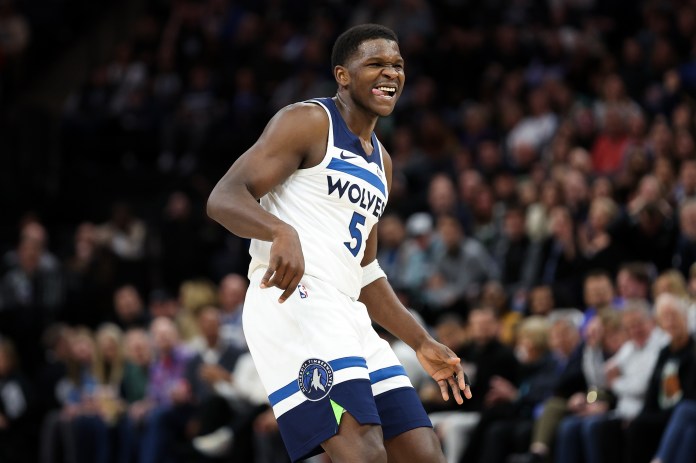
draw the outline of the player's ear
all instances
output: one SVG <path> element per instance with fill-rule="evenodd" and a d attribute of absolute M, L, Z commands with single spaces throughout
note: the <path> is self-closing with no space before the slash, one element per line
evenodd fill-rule
<path fill-rule="evenodd" d="M 334 68 L 334 75 L 337 82 L 340 86 L 345 86 L 350 82 L 350 77 L 347 68 L 339 65 Z"/>

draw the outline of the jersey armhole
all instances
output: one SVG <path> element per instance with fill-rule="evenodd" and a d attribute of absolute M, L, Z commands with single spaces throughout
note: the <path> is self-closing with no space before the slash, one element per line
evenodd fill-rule
<path fill-rule="evenodd" d="M 318 99 L 311 99 L 304 102 L 318 105 L 323 109 L 327 116 L 329 123 L 327 142 L 327 144 L 324 148 L 325 153 L 323 159 L 315 166 L 304 168 L 299 168 L 294 175 L 307 175 L 323 169 L 328 165 L 332 157 L 330 153 L 329 147 L 333 145 L 333 123 L 330 112 L 326 105 Z"/>

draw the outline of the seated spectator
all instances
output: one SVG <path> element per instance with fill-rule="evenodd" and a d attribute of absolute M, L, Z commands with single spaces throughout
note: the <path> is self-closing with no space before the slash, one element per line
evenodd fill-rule
<path fill-rule="evenodd" d="M 615 291 L 610 274 L 603 270 L 592 270 L 586 274 L 583 286 L 583 296 L 585 307 L 583 324 L 585 325 L 598 313 L 606 309 L 612 309 L 616 303 Z"/>
<path fill-rule="evenodd" d="M 406 223 L 407 238 L 402 246 L 403 261 L 403 267 L 397 280 L 390 282 L 396 287 L 401 288 L 409 293 L 415 305 L 423 304 L 423 297 L 422 292 L 432 271 L 435 242 L 433 231 L 433 219 L 428 213 L 420 212 L 410 216 Z"/>
<path fill-rule="evenodd" d="M 120 287 L 113 293 L 114 323 L 123 330 L 127 330 L 131 328 L 142 328 L 147 326 L 149 319 L 144 303 L 140 294 L 136 287 L 131 284 L 127 284 Z"/>
<path fill-rule="evenodd" d="M 538 265 L 538 248 L 528 235 L 524 227 L 525 222 L 524 211 L 519 205 L 508 205 L 505 210 L 502 231 L 500 238 L 496 240 L 496 244 L 493 254 L 501 273 L 501 281 L 510 296 L 518 298 L 524 297 L 532 285 L 535 271 Z"/>
<path fill-rule="evenodd" d="M 151 322 L 150 331 L 155 345 L 155 358 L 150 367 L 147 394 L 143 400 L 131 404 L 128 425 L 124 446 L 136 449 L 141 463 L 156 462 L 161 458 L 170 457 L 175 450 L 172 445 L 176 438 L 168 433 L 169 426 L 186 414 L 175 413 L 177 404 L 186 408 L 191 394 L 189 385 L 184 378 L 186 366 L 191 355 L 182 345 L 176 326 L 172 320 L 160 316 Z"/>
<path fill-rule="evenodd" d="M 515 342 L 515 336 L 517 328 L 523 317 L 524 303 L 523 299 L 512 299 L 508 297 L 502 284 L 495 280 L 490 280 L 484 284 L 478 306 L 492 308 L 499 323 L 498 338 L 502 343 L 508 346 L 513 346 Z"/>
<path fill-rule="evenodd" d="M 618 205 L 611 199 L 606 197 L 594 198 L 591 203 L 587 222 L 580 227 L 578 237 L 581 251 L 587 260 L 588 268 L 595 268 L 604 270 L 613 275 L 624 256 L 621 241 L 619 237 L 612 236 L 611 227 L 617 218 L 619 213 Z"/>
<path fill-rule="evenodd" d="M 36 454 L 36 449 L 32 442 L 35 438 L 35 401 L 30 383 L 20 370 L 17 357 L 11 342 L 5 339 L 0 339 L 0 461 L 8 463 L 20 463 L 33 459 Z"/>
<path fill-rule="evenodd" d="M 696 371 L 696 358 L 694 348 L 695 343 L 688 330 L 687 307 L 685 301 L 671 294 L 661 294 L 655 302 L 655 312 L 658 325 L 671 338 L 669 344 L 661 350 L 651 375 L 641 411 L 630 424 L 626 431 L 625 455 L 628 461 L 639 463 L 648 463 L 657 450 L 662 433 L 670 418 L 675 405 L 679 403 L 686 394 L 691 392 L 684 389 Z"/>
<path fill-rule="evenodd" d="M 148 386 L 149 370 L 153 354 L 153 348 L 152 343 L 146 331 L 140 328 L 134 328 L 125 332 L 124 341 L 124 355 L 123 376 L 120 388 L 120 395 L 127 405 L 141 401 L 145 399 Z"/>
<path fill-rule="evenodd" d="M 652 292 L 653 298 L 657 299 L 661 294 L 666 293 L 671 294 L 684 300 L 687 305 L 687 315 L 689 331 L 692 335 L 696 333 L 696 304 L 688 291 L 687 283 L 681 272 L 675 269 L 662 272 L 655 280 L 652 287 Z"/>
<path fill-rule="evenodd" d="M 629 339 L 605 364 L 606 383 L 610 392 L 617 397 L 614 412 L 609 413 L 609 401 L 593 395 L 590 405 L 584 407 L 580 402 L 571 404 L 572 408 L 582 412 L 562 419 L 556 435 L 555 461 L 559 463 L 590 461 L 605 461 L 600 456 L 613 455 L 615 459 L 610 459 L 606 461 L 618 461 L 616 440 L 604 437 L 610 435 L 614 436 L 623 426 L 640 412 L 648 385 L 649 377 L 656 362 L 660 350 L 666 342 L 664 333 L 660 329 L 655 327 L 648 306 L 633 302 L 622 312 L 622 325 Z"/>
<path fill-rule="evenodd" d="M 0 278 L 0 333 L 11 339 L 15 345 L 21 361 L 29 374 L 33 374 L 33 368 L 38 364 L 40 356 L 39 341 L 43 329 L 56 319 L 64 297 L 64 289 L 60 267 L 47 263 L 52 260 L 46 258 L 43 240 L 33 236 L 33 232 L 27 232 L 21 240 L 16 250 L 17 263 Z"/>
<path fill-rule="evenodd" d="M 197 319 L 198 312 L 203 308 L 210 305 L 216 306 L 218 302 L 218 288 L 209 280 L 205 278 L 198 278 L 183 282 L 179 289 L 179 301 L 181 308 L 178 312 L 175 320 L 181 339 L 185 342 L 189 342 L 199 334 Z"/>
<path fill-rule="evenodd" d="M 112 207 L 111 216 L 108 221 L 97 226 L 97 242 L 111 250 L 118 259 L 117 270 L 117 279 L 121 281 L 135 281 L 137 286 L 142 288 L 145 280 L 144 263 L 146 249 L 145 244 L 147 236 L 147 224 L 133 213 L 131 205 L 124 202 L 115 202 Z"/>
<path fill-rule="evenodd" d="M 498 277 L 498 270 L 496 264 L 483 246 L 474 239 L 466 237 L 460 224 L 454 217 L 443 215 L 438 220 L 439 240 L 434 251 L 433 265 L 434 273 L 429 279 L 424 292 L 424 296 L 430 310 L 435 313 L 442 313 L 448 311 L 456 312 L 462 315 L 466 313 L 470 304 L 478 298 L 483 284 L 487 281 Z"/>
<path fill-rule="evenodd" d="M 578 348 L 580 364 L 578 369 L 572 363 L 563 372 L 559 378 L 552 397 L 545 402 L 539 419 L 535 422 L 529 451 L 523 454 L 518 454 L 511 458 L 507 463 L 530 463 L 547 461 L 550 457 L 556 431 L 563 418 L 568 415 L 585 416 L 594 414 L 596 410 L 601 410 L 607 398 L 607 385 L 604 370 L 605 359 L 615 353 L 624 341 L 619 314 L 611 309 L 603 309 L 600 314 L 589 321 L 584 331 L 584 341 Z"/>
<path fill-rule="evenodd" d="M 494 311 L 489 308 L 476 308 L 469 313 L 468 338 L 466 342 L 462 328 L 454 319 L 449 317 L 438 324 L 437 334 L 439 340 L 452 349 L 460 358 L 471 383 L 472 398 L 460 407 L 443 401 L 436 385 L 431 382 L 429 387 L 422 388 L 420 394 L 427 408 L 431 410 L 429 414 L 437 433 L 443 441 L 444 449 L 448 462 L 458 462 L 467 445 L 470 433 L 479 421 L 480 414 L 486 407 L 484 400 L 489 391 L 492 378 L 499 377 L 512 382 L 516 381 L 518 365 L 512 350 L 500 342 L 497 338 L 500 327 Z M 452 336 L 444 336 L 446 325 L 452 325 L 457 342 L 452 340 Z"/>
<path fill-rule="evenodd" d="M 218 298 L 221 310 L 221 338 L 228 344 L 243 350 L 247 350 L 247 347 L 242 324 L 243 307 L 248 285 L 246 278 L 237 274 L 229 274 L 223 278 L 219 285 L 218 292 Z"/>
<path fill-rule="evenodd" d="M 650 297 L 650 291 L 652 279 L 651 272 L 651 266 L 644 262 L 627 262 L 620 267 L 616 277 L 617 306 L 622 307 L 632 300 L 648 300 Z"/>
<path fill-rule="evenodd" d="M 485 409 L 478 424 L 473 432 L 461 462 L 476 461 L 483 461 L 492 463 L 503 462 L 508 455 L 516 450 L 523 450 L 528 443 L 533 421 L 538 415 L 538 406 L 551 395 L 559 366 L 550 351 L 548 342 L 550 325 L 545 318 L 534 316 L 524 320 L 519 328 L 515 353 L 521 364 L 516 383 L 496 375 L 491 378 L 488 392 L 484 398 Z"/>
<path fill-rule="evenodd" d="M 564 206 L 556 206 L 550 212 L 550 225 L 551 235 L 541 243 L 539 266 L 536 275 L 537 284 L 551 285 L 556 305 L 563 307 L 571 307 L 579 305 L 581 292 L 581 282 L 579 278 L 585 267 L 585 261 L 580 251 L 575 230 L 575 224 L 568 209 Z"/>

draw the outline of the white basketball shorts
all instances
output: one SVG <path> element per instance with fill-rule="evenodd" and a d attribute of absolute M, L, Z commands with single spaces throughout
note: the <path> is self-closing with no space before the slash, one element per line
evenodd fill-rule
<path fill-rule="evenodd" d="M 342 412 L 347 411 L 360 423 L 381 425 L 386 440 L 411 429 L 432 426 L 413 387 L 387 341 L 380 338 L 373 328 L 366 307 L 319 279 L 305 275 L 294 294 L 282 304 L 277 302 L 282 291 L 276 288 L 258 288 L 265 269 L 260 267 L 251 276 L 243 313 L 244 331 L 250 351 L 279 424 L 282 437 L 292 460 L 296 461 L 322 452 L 320 444 L 337 433 Z"/>

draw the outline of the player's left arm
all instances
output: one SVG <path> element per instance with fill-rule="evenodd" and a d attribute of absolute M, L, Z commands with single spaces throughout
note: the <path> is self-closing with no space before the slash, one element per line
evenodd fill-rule
<path fill-rule="evenodd" d="M 408 344 L 416 353 L 420 362 L 428 373 L 437 381 L 444 399 L 449 400 L 450 387 L 456 400 L 460 405 L 463 401 L 460 390 L 467 398 L 471 397 L 470 386 L 466 384 L 465 377 L 459 358 L 449 348 L 434 340 L 424 328 L 401 303 L 385 277 L 380 276 L 362 287 L 359 300 L 364 303 L 372 320 Z M 361 264 L 363 268 L 373 269 L 365 273 L 373 276 L 380 274 L 375 272 L 377 249 L 377 226 L 371 230 L 366 243 L 365 253 Z M 391 160 L 383 148 L 384 154 L 383 159 L 386 178 L 389 188 L 391 185 Z"/>

